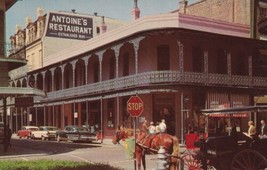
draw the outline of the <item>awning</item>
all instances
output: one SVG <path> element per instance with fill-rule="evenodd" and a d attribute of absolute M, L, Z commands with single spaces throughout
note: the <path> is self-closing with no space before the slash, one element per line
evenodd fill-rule
<path fill-rule="evenodd" d="M 232 115 L 240 113 L 245 113 L 256 112 L 260 112 L 267 111 L 267 105 L 260 105 L 256 106 L 251 106 L 235 107 L 230 108 L 216 109 L 205 109 L 201 110 L 202 113 L 206 115 L 224 114 L 232 114 Z"/>
<path fill-rule="evenodd" d="M 35 88 L 25 87 L 0 87 L 0 97 L 3 96 L 23 96 L 21 95 L 30 96 L 38 96 L 45 97 L 46 95 L 43 91 Z"/>

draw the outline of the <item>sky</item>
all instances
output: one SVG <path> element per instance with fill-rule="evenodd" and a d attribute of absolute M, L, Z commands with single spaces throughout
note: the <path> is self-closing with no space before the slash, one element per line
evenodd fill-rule
<path fill-rule="evenodd" d="M 27 16 L 31 17 L 34 22 L 37 18 L 37 8 L 41 6 L 44 10 L 44 14 L 50 11 L 70 11 L 73 9 L 75 9 L 77 13 L 88 14 L 94 14 L 96 11 L 99 15 L 121 20 L 130 21 L 132 20 L 131 12 L 134 4 L 134 0 L 18 0 L 6 13 L 6 40 L 9 44 L 9 41 L 10 36 L 15 34 L 15 28 L 18 23 L 22 28 L 26 28 L 26 22 L 25 20 Z M 139 17 L 158 14 L 165 13 L 178 9 L 179 5 L 179 0 L 138 0 L 138 6 L 141 12 Z M 198 0 L 188 0 L 189 4 Z"/>

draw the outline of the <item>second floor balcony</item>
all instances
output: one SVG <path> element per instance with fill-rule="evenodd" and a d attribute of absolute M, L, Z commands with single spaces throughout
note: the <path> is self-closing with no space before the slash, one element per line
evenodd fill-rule
<path fill-rule="evenodd" d="M 257 77 L 229 75 L 215 74 L 210 74 L 191 72 L 184 72 L 183 74 L 179 71 L 152 71 L 133 75 L 127 76 L 119 78 L 86 85 L 64 89 L 47 93 L 47 97 L 45 99 L 41 99 L 41 101 L 57 101 L 74 98 L 81 97 L 99 96 L 109 94 L 111 95 L 117 92 L 141 90 L 149 89 L 151 90 L 170 89 L 177 88 L 181 85 L 200 86 L 221 86 L 235 88 L 251 88 L 249 89 L 266 88 L 267 86 L 267 78 Z"/>

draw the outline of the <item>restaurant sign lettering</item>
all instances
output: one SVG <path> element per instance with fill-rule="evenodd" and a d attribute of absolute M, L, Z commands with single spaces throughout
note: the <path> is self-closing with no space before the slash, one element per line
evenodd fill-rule
<path fill-rule="evenodd" d="M 50 12 L 49 14 L 48 21 L 47 25 L 46 36 L 53 37 L 64 38 L 81 40 L 85 40 L 89 39 L 93 37 L 93 23 L 92 18 L 76 15 L 68 15 Z"/>

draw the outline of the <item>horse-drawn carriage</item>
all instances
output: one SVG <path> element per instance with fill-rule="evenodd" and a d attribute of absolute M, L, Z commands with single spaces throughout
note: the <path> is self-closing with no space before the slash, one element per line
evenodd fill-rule
<path fill-rule="evenodd" d="M 240 132 L 230 132 L 227 134 L 223 134 L 216 136 L 210 136 L 206 138 L 201 139 L 194 144 L 200 149 L 183 157 L 186 158 L 190 157 L 192 159 L 184 159 L 184 163 L 188 169 L 205 169 L 228 170 L 254 170 L 267 169 L 267 139 L 251 138 Z M 250 107 L 231 108 L 223 109 L 213 109 L 203 110 L 203 113 L 207 115 L 219 113 L 222 114 L 229 114 L 229 118 L 234 113 L 247 111 L 248 112 L 258 112 L 267 110 L 267 106 L 252 106 Z"/>

